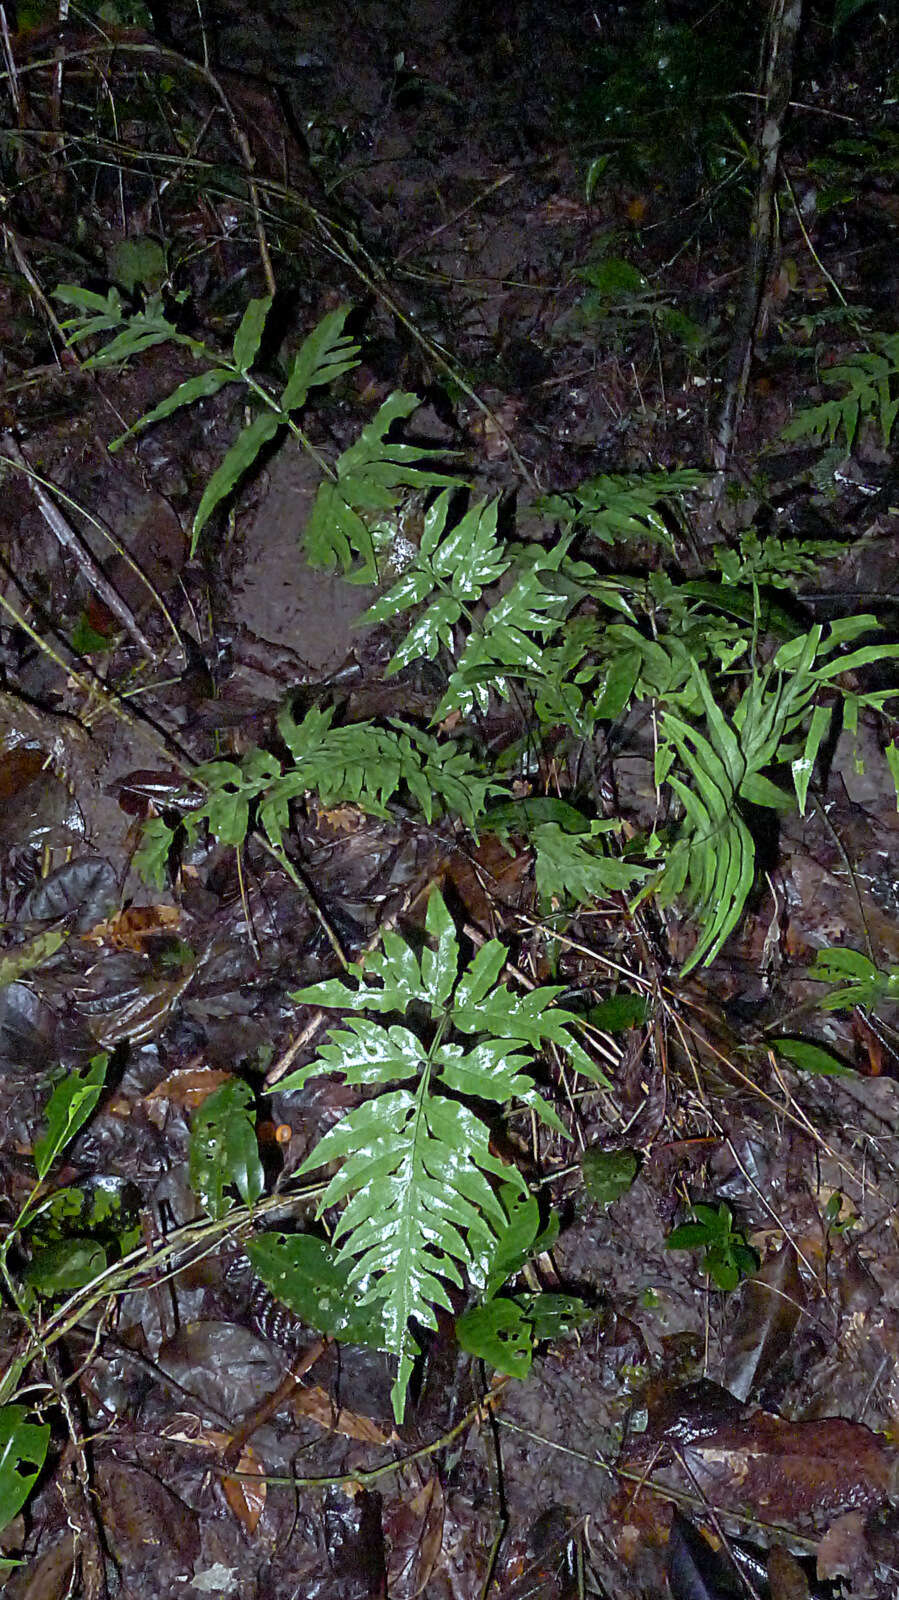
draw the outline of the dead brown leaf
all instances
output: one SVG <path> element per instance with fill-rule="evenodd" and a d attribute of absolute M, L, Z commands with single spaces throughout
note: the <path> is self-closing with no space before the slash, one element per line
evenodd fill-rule
<path fill-rule="evenodd" d="M 176 1070 L 169 1074 L 144 1097 L 144 1104 L 156 1101 L 167 1100 L 176 1105 L 191 1110 L 200 1106 L 211 1093 L 233 1077 L 231 1073 L 204 1065 L 196 1065 Z"/>
<path fill-rule="evenodd" d="M 127 908 L 108 919 L 97 924 L 83 936 L 86 940 L 98 944 L 109 944 L 116 948 L 142 953 L 148 940 L 177 927 L 181 916 L 179 907 L 161 904 L 151 906 Z"/>
<path fill-rule="evenodd" d="M 296 1417 L 312 1421 L 328 1431 L 362 1442 L 383 1445 L 389 1443 L 390 1437 L 371 1419 L 342 1408 L 335 1408 L 327 1391 L 319 1386 L 299 1390 L 291 1403 Z"/>
<path fill-rule="evenodd" d="M 251 1535 L 255 1532 L 265 1506 L 267 1491 L 263 1465 L 258 1459 L 250 1446 L 245 1446 L 239 1458 L 236 1471 L 240 1476 L 225 1476 L 222 1481 L 223 1492 L 230 1509 Z"/>
<path fill-rule="evenodd" d="M 445 1507 L 443 1491 L 438 1478 L 434 1475 L 410 1499 L 394 1503 L 384 1512 L 384 1529 L 389 1543 L 388 1590 L 392 1600 L 414 1600 L 427 1587 L 442 1547 Z"/>
<path fill-rule="evenodd" d="M 768 1412 L 760 1412 L 698 1439 L 683 1447 L 683 1460 L 702 1489 L 717 1507 L 747 1507 L 765 1520 L 806 1526 L 851 1508 L 875 1506 L 886 1499 L 894 1480 L 897 1452 L 866 1427 L 837 1416 L 804 1422 L 790 1422 Z"/>

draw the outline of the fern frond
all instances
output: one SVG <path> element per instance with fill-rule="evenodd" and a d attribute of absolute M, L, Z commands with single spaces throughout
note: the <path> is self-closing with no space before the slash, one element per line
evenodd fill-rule
<path fill-rule="evenodd" d="M 337 568 L 352 582 L 375 583 L 378 577 L 375 543 L 365 516 L 394 509 L 407 489 L 453 486 L 456 480 L 428 464 L 446 458 L 447 452 L 388 439 L 393 424 L 411 415 L 421 403 L 416 395 L 396 392 L 386 400 L 356 441 L 340 456 L 335 466 L 336 480 L 321 484 L 303 537 L 307 558 L 314 567 Z"/>
<path fill-rule="evenodd" d="M 670 529 L 660 508 L 674 508 L 685 493 L 700 489 L 706 481 L 703 474 L 691 469 L 681 469 L 670 472 L 647 473 L 642 475 L 602 475 L 585 482 L 569 495 L 559 495 L 545 498 L 536 502 L 536 509 L 545 515 L 579 527 L 604 544 L 650 540 L 670 546 L 672 542 Z"/>
<path fill-rule="evenodd" d="M 420 546 L 397 583 L 365 612 L 361 620 L 369 624 L 390 619 L 402 612 L 429 599 L 431 603 L 414 624 L 388 664 L 387 677 L 418 658 L 433 659 L 441 645 L 452 648 L 454 627 L 479 599 L 486 588 L 496 582 L 509 566 L 497 537 L 498 500 L 476 503 L 445 533 L 453 497 L 445 490 L 426 512 Z"/>
<path fill-rule="evenodd" d="M 799 411 L 783 431 L 782 437 L 787 440 L 810 436 L 820 441 L 827 440 L 833 444 L 842 432 L 847 450 L 852 449 L 860 423 L 870 419 L 879 423 L 884 449 L 888 448 L 899 409 L 899 334 L 872 338 L 873 348 L 846 356 L 842 362 L 822 372 L 821 379 L 829 386 L 844 386 L 844 393 Z"/>
<path fill-rule="evenodd" d="M 361 1304 L 375 1304 L 386 1345 L 399 1362 L 392 1400 L 399 1419 L 418 1348 L 416 1329 L 436 1327 L 435 1307 L 449 1308 L 449 1286 L 486 1281 L 509 1223 L 501 1194 L 527 1194 L 522 1178 L 490 1152 L 490 1124 L 475 1107 L 484 1102 L 503 1108 L 518 1099 L 564 1137 L 566 1132 L 533 1083 L 537 1052 L 551 1042 L 595 1080 L 602 1078 L 571 1033 L 577 1019 L 554 1004 L 562 988 L 549 985 L 521 998 L 497 981 L 508 954 L 499 941 L 489 941 L 460 972 L 458 937 L 444 901 L 435 891 L 427 910 L 428 945 L 419 954 L 395 933 L 385 933 L 381 950 L 350 970 L 351 982 L 333 980 L 296 992 L 294 1000 L 355 1013 L 416 1014 L 430 1019 L 430 1043 L 408 1028 L 357 1014 L 323 1046 L 317 1059 L 282 1081 L 280 1091 L 296 1089 L 321 1072 L 335 1072 L 372 1095 L 326 1134 L 300 1169 L 306 1173 L 331 1162 L 338 1165 L 319 1204 L 343 1207 L 334 1237 Z M 451 1036 L 470 1036 L 470 1046 Z"/>

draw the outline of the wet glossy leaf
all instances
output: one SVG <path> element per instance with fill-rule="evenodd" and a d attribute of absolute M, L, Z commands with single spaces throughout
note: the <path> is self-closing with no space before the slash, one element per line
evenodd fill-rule
<path fill-rule="evenodd" d="M 45 1459 L 50 1436 L 49 1424 L 38 1425 L 28 1422 L 28 1410 L 22 1405 L 8 1405 L 0 1408 L 0 1529 L 5 1528 L 23 1507 L 35 1483 Z"/>
<path fill-rule="evenodd" d="M 845 1508 L 882 1505 L 896 1469 L 897 1452 L 885 1439 L 860 1424 L 835 1416 L 809 1421 L 791 1422 L 760 1410 L 686 1444 L 682 1452 L 700 1493 L 709 1497 L 719 1509 L 750 1505 L 766 1521 L 807 1527 Z"/>
<path fill-rule="evenodd" d="M 88 1004 L 83 1007 L 92 1033 L 99 1044 L 110 1049 L 125 1041 L 134 1046 L 148 1042 L 163 1029 L 181 998 L 193 980 L 196 968 L 191 952 L 185 950 L 186 960 L 182 971 L 173 978 L 142 982 L 120 997 L 114 1006 L 101 1005 L 93 1012 Z"/>
<path fill-rule="evenodd" d="M 63 930 L 53 930 L 38 935 L 22 944 L 6 950 L 0 953 L 0 990 L 15 982 L 25 973 L 37 968 L 60 948 L 67 936 Z"/>
<path fill-rule="evenodd" d="M 210 1215 L 217 1220 L 225 1214 L 232 1202 L 226 1191 L 233 1186 L 245 1204 L 252 1206 L 263 1193 L 264 1175 L 258 1151 L 252 1091 L 240 1080 L 232 1080 L 213 1092 L 203 1103 L 192 1121 L 189 1154 L 190 1185 Z"/>
<path fill-rule="evenodd" d="M 532 1322 L 515 1300 L 500 1297 L 469 1311 L 456 1320 L 456 1334 L 460 1347 L 468 1353 L 488 1362 L 498 1370 L 518 1379 L 526 1378 L 532 1363 L 535 1341 Z"/>
<path fill-rule="evenodd" d="M 800 1070 L 823 1075 L 844 1076 L 854 1076 L 853 1071 L 849 1067 L 830 1051 L 819 1045 L 803 1039 L 779 1038 L 770 1041 L 777 1054 Z"/>
<path fill-rule="evenodd" d="M 27 920 L 56 920 L 75 915 L 76 930 L 80 932 L 92 927 L 115 906 L 118 896 L 117 876 L 110 862 L 103 857 L 83 856 L 65 863 L 39 882 L 28 895 L 23 911 Z"/>
<path fill-rule="evenodd" d="M 608 1207 L 631 1187 L 639 1169 L 639 1158 L 633 1150 L 604 1150 L 595 1148 L 586 1150 L 582 1157 L 582 1169 L 585 1187 L 591 1199 Z"/>
<path fill-rule="evenodd" d="M 89 1118 L 96 1106 L 103 1088 L 109 1057 L 105 1052 L 93 1057 L 85 1073 L 70 1072 L 54 1089 L 44 1114 L 47 1127 L 47 1134 L 35 1141 L 33 1153 L 39 1179 L 46 1177 L 53 1162 Z"/>
<path fill-rule="evenodd" d="M 271 1232 L 261 1234 L 247 1243 L 246 1250 L 255 1271 L 276 1298 L 312 1327 L 329 1336 L 346 1342 L 383 1348 L 384 1332 L 376 1305 L 359 1305 L 357 1293 L 350 1285 L 350 1268 L 327 1243 L 311 1234 L 285 1234 Z"/>

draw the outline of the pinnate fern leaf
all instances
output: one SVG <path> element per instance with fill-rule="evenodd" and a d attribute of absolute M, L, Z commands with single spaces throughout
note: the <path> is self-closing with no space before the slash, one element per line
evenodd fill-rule
<path fill-rule="evenodd" d="M 451 486 L 456 480 L 429 464 L 446 458 L 445 452 L 388 438 L 393 424 L 411 415 L 421 403 L 416 395 L 398 392 L 388 397 L 357 440 L 337 459 L 335 480 L 321 484 L 304 535 L 306 555 L 313 567 L 338 568 L 352 582 L 373 583 L 378 578 L 375 544 L 365 516 L 394 510 L 406 490 Z"/>
<path fill-rule="evenodd" d="M 304 1163 L 303 1172 L 336 1163 L 320 1205 L 343 1207 L 334 1238 L 360 1303 L 376 1305 L 386 1344 L 398 1361 L 392 1401 L 399 1419 L 419 1346 L 416 1330 L 436 1327 L 435 1307 L 450 1308 L 449 1289 L 485 1280 L 509 1223 L 501 1193 L 527 1194 L 522 1178 L 491 1153 L 489 1124 L 479 1108 L 484 1103 L 501 1108 L 518 1099 L 563 1137 L 566 1131 L 533 1082 L 538 1053 L 551 1042 L 595 1080 L 603 1079 L 572 1034 L 578 1019 L 556 1006 L 561 987 L 547 986 L 520 998 L 498 980 L 507 956 L 500 941 L 489 941 L 461 971 L 458 936 L 446 904 L 436 891 L 428 904 L 426 945 L 419 954 L 396 933 L 385 933 L 381 950 L 348 970 L 352 983 L 334 979 L 296 992 L 295 1000 L 356 1014 L 334 1034 L 316 1059 L 281 1082 L 282 1092 L 301 1087 L 313 1076 L 332 1071 L 371 1095 L 326 1134 Z M 370 1013 L 418 1015 L 429 1021 L 417 1032 L 402 1024 L 378 1022 Z"/>
<path fill-rule="evenodd" d="M 670 472 L 648 473 L 640 476 L 616 475 L 601 475 L 582 484 L 572 494 L 547 497 L 538 501 L 536 509 L 569 525 L 577 525 L 605 544 L 650 540 L 671 545 L 671 533 L 661 508 L 674 506 L 684 493 L 701 488 L 705 480 L 702 474 L 692 469 L 680 469 Z"/>
<path fill-rule="evenodd" d="M 486 588 L 497 580 L 509 566 L 497 537 L 498 500 L 476 503 L 446 532 L 453 496 L 444 490 L 426 512 L 420 547 L 396 584 L 366 611 L 363 622 L 384 621 L 430 598 L 430 604 L 413 625 L 387 667 L 388 676 L 420 657 L 434 659 L 441 644 L 450 649 L 453 641 L 453 629 L 468 609 L 477 602 Z"/>
<path fill-rule="evenodd" d="M 872 339 L 875 348 L 850 354 L 840 363 L 822 372 L 822 378 L 829 386 L 842 386 L 845 391 L 814 406 L 801 409 L 783 431 L 783 439 L 790 440 L 808 436 L 833 444 L 842 433 L 847 450 L 852 449 L 861 422 L 871 419 L 879 423 L 884 448 L 888 449 L 899 408 L 899 333 Z"/>

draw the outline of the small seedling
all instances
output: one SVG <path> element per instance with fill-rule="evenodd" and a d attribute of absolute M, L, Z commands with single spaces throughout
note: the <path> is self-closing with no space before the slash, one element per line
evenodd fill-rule
<path fill-rule="evenodd" d="M 716 1207 L 700 1203 L 690 1206 L 694 1220 L 677 1226 L 665 1241 L 666 1248 L 672 1250 L 703 1250 L 702 1269 L 722 1291 L 732 1291 L 742 1279 L 752 1275 L 759 1267 L 759 1258 L 755 1250 L 747 1244 L 744 1233 L 734 1228 L 731 1210 L 724 1201 Z"/>
<path fill-rule="evenodd" d="M 840 1191 L 836 1191 L 830 1195 L 823 1213 L 823 1220 L 827 1232 L 839 1235 L 847 1232 L 858 1224 L 859 1219 L 848 1207 L 845 1213 L 843 1209 L 847 1204 L 845 1197 Z"/>

